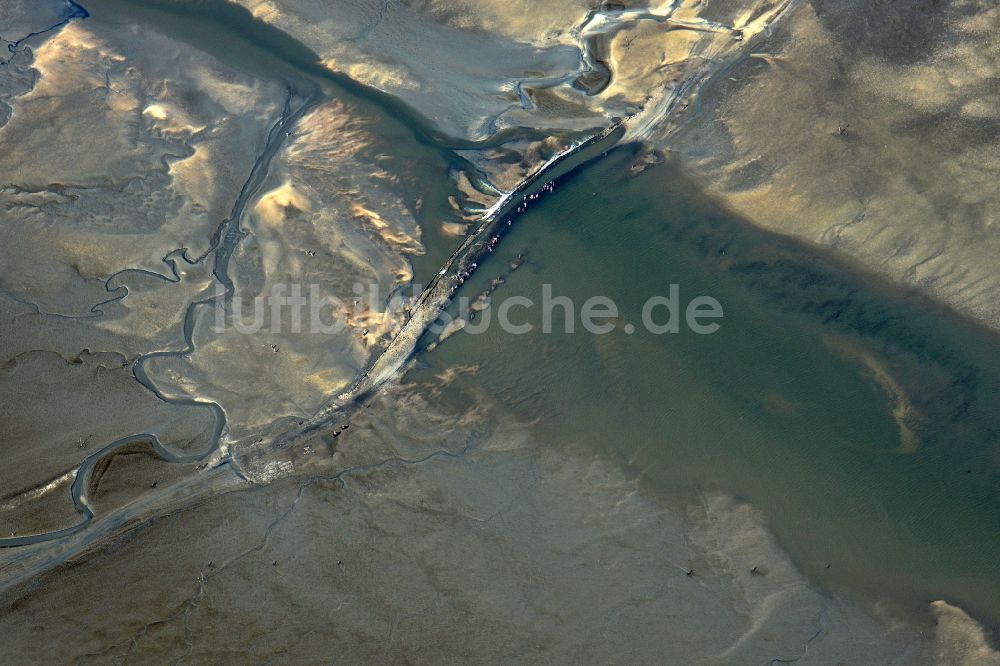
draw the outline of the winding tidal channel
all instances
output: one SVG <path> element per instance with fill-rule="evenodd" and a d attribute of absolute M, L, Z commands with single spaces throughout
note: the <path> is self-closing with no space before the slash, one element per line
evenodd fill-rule
<path fill-rule="evenodd" d="M 133 548 L 137 570 L 152 562 L 190 587 L 164 607 L 127 621 L 109 645 L 90 640 L 80 660 L 128 654 L 162 627 L 176 626 L 183 658 L 198 654 L 197 617 L 221 627 L 234 620 L 208 609 L 291 607 L 327 588 L 346 596 L 309 610 L 332 625 L 369 622 L 392 657 L 410 657 L 406 644 L 435 634 L 422 624 L 440 608 L 508 627 L 524 645 L 558 643 L 551 625 L 570 626 L 580 646 L 614 623 L 671 617 L 670 630 L 693 638 L 673 655 L 701 654 L 699 663 L 792 663 L 810 655 L 919 663 L 943 651 L 942 617 L 960 617 L 963 640 L 988 657 L 1000 624 L 1000 344 L 998 334 L 836 255 L 756 228 L 705 195 L 680 158 L 645 141 L 657 131 L 688 140 L 703 92 L 714 94 L 772 31 L 769 23 L 723 58 L 705 57 L 641 108 L 608 121 L 558 131 L 512 126 L 484 113 L 490 139 L 455 138 L 397 98 L 335 73 L 307 47 L 240 6 L 222 1 L 94 0 L 67 3 L 61 20 L 8 43 L 11 70 L 50 34 L 92 21 L 109 21 L 108 33 L 134 24 L 214 60 L 252 85 L 192 65 L 183 75 L 220 90 L 223 120 L 213 124 L 177 111 L 183 101 L 200 110 L 172 81 L 144 89 L 128 112 L 156 129 L 139 155 L 157 165 L 142 176 L 113 174 L 98 184 L 49 184 L 31 197 L 103 188 L 172 207 L 180 196 L 157 198 L 141 187 L 201 187 L 180 165 L 225 162 L 204 190 L 236 192 L 199 245 L 169 230 L 170 250 L 96 279 L 73 263 L 81 283 L 101 296 L 74 309 L 2 287 L 23 318 L 94 327 L 127 315 L 159 287 L 186 294 L 156 345 L 119 354 L 147 400 L 182 414 L 173 422 L 97 443 L 78 434 L 79 463 L 32 489 L 0 497 L 11 505 L 68 488 L 76 523 L 1 536 L 0 586 L 19 603 L 78 565 L 82 581 L 131 565 L 115 553 Z M 241 337 L 207 327 L 219 307 L 231 318 L 239 301 L 291 276 L 363 300 L 349 283 L 367 278 L 386 290 L 340 337 Z M 663 30 L 709 32 L 741 44 L 745 35 L 731 24 L 614 6 L 592 11 L 573 33 L 581 46 L 577 71 L 509 82 L 510 107 L 522 113 L 558 103 L 537 91 L 568 83 L 595 97 L 616 82 L 600 40 L 640 21 Z M 480 324 L 505 297 L 538 302 L 546 292 L 569 298 L 570 308 L 600 294 L 618 305 L 606 335 L 546 330 L 537 309 L 524 311 L 527 334 L 512 334 L 496 326 L 435 337 L 432 328 L 461 296 L 478 297 Z M 676 289 L 682 302 L 709 295 L 725 310 L 716 333 L 654 333 L 642 326 L 647 301 Z M 108 99 L 139 78 L 94 37 L 95 58 L 108 64 Z M 229 131 L 251 135 L 253 161 L 229 161 L 211 141 Z M 72 369 L 113 338 L 83 338 L 81 356 L 52 351 Z M 150 448 L 151 466 L 116 472 L 114 457 L 136 456 Z M 170 573 L 184 537 L 199 569 Z M 387 301 L 421 281 L 427 284 L 394 316 Z M 114 500 L 98 507 L 92 497 L 105 474 Z M 551 586 L 554 610 L 530 594 L 534 584 Z M 251 603 L 234 602 L 246 580 L 258 585 Z M 629 637 L 639 662 L 656 641 Z M 210 207 L 201 202 L 177 208 L 194 219 Z M 481 598 L 470 595 L 463 578 L 485 581 Z M 776 23 L 798 3 L 770 5 Z M 100 380 L 113 364 L 100 356 L 93 371 Z M 43 83 L 58 57 L 40 58 Z M 11 363 L 43 349 L 41 337 Z"/>

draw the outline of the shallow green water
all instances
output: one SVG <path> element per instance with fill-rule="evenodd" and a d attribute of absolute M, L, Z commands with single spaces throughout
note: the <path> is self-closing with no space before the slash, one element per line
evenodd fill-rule
<path fill-rule="evenodd" d="M 460 294 L 474 296 L 516 253 L 527 250 L 529 259 L 495 295 L 493 311 L 503 299 L 519 294 L 537 302 L 535 308 L 512 310 L 512 320 L 535 323 L 533 333 L 512 336 L 493 324 L 484 334 L 457 334 L 425 360 L 434 368 L 480 362 L 484 367 L 473 380 L 489 388 L 526 419 L 538 418 L 536 429 L 553 447 L 583 448 L 614 456 L 642 477 L 648 492 L 690 498 L 692 491 L 722 488 L 745 498 L 764 511 L 778 537 L 804 571 L 822 584 L 870 599 L 887 598 L 914 612 L 925 612 L 927 602 L 940 598 L 959 604 L 994 628 L 1000 625 L 1000 487 L 997 483 L 1000 412 L 998 339 L 915 295 L 885 286 L 801 246 L 752 230 L 692 193 L 693 187 L 669 164 L 629 178 L 630 149 L 624 148 L 562 180 L 555 192 L 534 205 Z M 641 327 L 641 305 L 652 295 L 667 294 L 671 282 L 679 285 L 682 305 L 701 293 L 719 299 L 725 311 L 718 333 L 652 335 Z M 609 334 L 566 333 L 539 331 L 543 283 L 579 304 L 594 294 L 612 297 L 621 312 L 617 330 Z M 893 413 L 906 403 L 905 433 Z M 634 335 L 624 332 L 626 322 L 637 326 Z"/>
<path fill-rule="evenodd" d="M 642 477 L 649 492 L 688 499 L 692 490 L 722 488 L 743 496 L 765 511 L 778 537 L 807 574 L 830 587 L 876 598 L 888 597 L 919 612 L 936 597 L 956 603 L 997 629 L 1000 624 L 1000 484 L 1000 369 L 998 340 L 923 300 L 860 277 L 806 249 L 747 228 L 699 199 L 678 171 L 662 165 L 634 179 L 626 176 L 631 155 L 622 149 L 567 178 L 526 214 L 463 291 L 472 296 L 516 254 L 527 249 L 529 260 L 497 294 L 497 299 L 520 294 L 539 301 L 543 282 L 578 304 L 598 293 L 616 300 L 622 325 L 633 322 L 640 332 L 594 336 L 589 333 L 508 335 L 495 326 L 483 335 L 457 335 L 427 359 L 435 367 L 482 361 L 484 369 L 472 380 L 487 386 L 525 418 L 538 418 L 537 431 L 554 447 L 578 447 L 618 458 Z M 371 112 L 382 140 L 394 143 L 393 172 L 416 174 L 411 190 L 427 202 L 420 220 L 426 230 L 447 214 L 448 168 L 461 165 L 407 109 L 319 69 L 312 54 L 279 32 L 252 21 L 248 12 L 215 2 L 184 5 L 97 0 L 85 6 L 158 26 L 253 72 L 325 91 Z M 679 284 L 683 304 L 700 293 L 717 297 L 726 311 L 719 333 L 654 336 L 641 331 L 639 312 L 648 296 L 666 294 L 671 283 Z M 430 275 L 455 242 L 428 234 L 429 254 L 416 262 L 418 282 Z M 902 394 L 910 402 L 909 439 L 892 416 Z M 538 323 L 537 308 L 520 316 Z"/>

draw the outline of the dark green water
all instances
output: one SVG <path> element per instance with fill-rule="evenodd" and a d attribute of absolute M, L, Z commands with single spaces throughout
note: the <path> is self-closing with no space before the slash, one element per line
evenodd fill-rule
<path fill-rule="evenodd" d="M 805 573 L 824 586 L 869 600 L 888 599 L 900 608 L 923 614 L 930 600 L 943 599 L 959 605 L 994 629 L 1000 626 L 1000 449 L 1000 345 L 997 338 L 918 296 L 886 286 L 816 252 L 748 227 L 700 198 L 678 170 L 667 164 L 629 178 L 630 148 L 623 148 L 562 180 L 556 191 L 533 206 L 460 294 L 473 296 L 521 250 L 530 258 L 495 295 L 494 309 L 505 298 L 521 294 L 537 303 L 531 310 L 514 309 L 511 319 L 535 324 L 533 333 L 512 336 L 493 324 L 484 334 L 458 334 L 425 359 L 434 368 L 480 362 L 483 369 L 474 378 L 527 419 L 537 419 L 536 431 L 553 447 L 581 448 L 615 457 L 640 476 L 648 492 L 690 499 L 694 490 L 725 489 L 761 508 L 779 539 Z M 641 306 L 650 295 L 667 294 L 671 282 L 679 285 L 682 305 L 701 293 L 719 299 L 725 311 L 718 333 L 652 335 L 641 327 Z M 559 309 L 553 334 L 540 332 L 543 283 L 579 304 L 595 294 L 613 298 L 621 312 L 617 330 L 607 335 L 562 332 Z M 893 414 L 906 404 L 905 434 Z M 626 334 L 623 324 L 634 323 L 638 332 Z"/>
<path fill-rule="evenodd" d="M 487 386 L 525 418 L 538 418 L 537 432 L 554 447 L 579 448 L 617 458 L 642 478 L 648 492 L 689 499 L 693 490 L 722 488 L 747 499 L 765 512 L 778 537 L 806 573 L 821 584 L 867 598 L 888 598 L 919 613 L 938 597 L 961 606 L 996 630 L 1000 625 L 1000 477 L 1000 345 L 997 338 L 910 294 L 883 286 L 798 245 L 753 230 L 710 206 L 676 169 L 661 165 L 634 179 L 626 176 L 631 155 L 623 148 L 564 179 L 556 192 L 533 206 L 463 291 L 472 296 L 518 252 L 528 250 L 530 259 L 497 294 L 497 300 L 518 294 L 539 301 L 543 282 L 580 304 L 592 295 L 607 295 L 618 303 L 621 322 L 639 327 L 633 336 L 620 328 L 602 337 L 587 333 L 508 335 L 495 326 L 483 335 L 457 335 L 427 359 L 435 367 L 482 361 L 484 369 L 472 380 Z M 218 1 L 180 3 L 97 0 L 84 4 L 94 15 L 150 24 L 249 71 L 286 82 L 304 94 L 316 88 L 371 113 L 380 142 L 393 143 L 391 171 L 413 175 L 407 189 L 425 201 L 420 221 L 426 230 L 447 215 L 448 170 L 465 164 L 445 148 L 463 145 L 440 138 L 407 108 L 322 70 L 312 53 L 281 32 L 255 22 L 247 11 Z M 700 293 L 716 297 L 726 310 L 719 333 L 653 336 L 641 330 L 639 311 L 648 296 L 666 294 L 671 283 L 679 284 L 683 304 Z M 417 262 L 417 279 L 428 277 L 455 242 L 426 234 L 430 254 Z M 902 398 L 909 404 L 906 437 L 893 415 Z M 538 323 L 541 309 L 515 315 Z"/>

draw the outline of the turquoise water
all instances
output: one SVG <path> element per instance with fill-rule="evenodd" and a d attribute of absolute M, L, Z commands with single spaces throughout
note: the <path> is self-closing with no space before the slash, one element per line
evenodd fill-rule
<path fill-rule="evenodd" d="M 493 314 L 503 299 L 518 295 L 535 300 L 535 308 L 512 310 L 511 320 L 534 323 L 533 333 L 512 336 L 493 324 L 484 334 L 457 334 L 425 359 L 434 371 L 450 365 L 481 363 L 474 378 L 528 420 L 550 446 L 601 452 L 622 462 L 643 479 L 647 492 L 691 500 L 699 490 L 724 489 L 757 505 L 802 570 L 823 586 L 868 600 L 887 599 L 899 608 L 921 613 L 933 598 L 957 603 L 994 628 L 1000 625 L 1000 494 L 997 480 L 1000 427 L 1000 346 L 996 337 L 916 295 L 890 287 L 818 252 L 755 230 L 699 197 L 680 171 L 667 163 L 630 178 L 631 148 L 622 148 L 561 180 L 555 192 L 535 203 L 459 295 L 474 296 L 521 251 L 529 258 L 494 295 Z M 651 295 L 667 295 L 670 283 L 678 284 L 683 305 L 702 293 L 716 298 L 725 308 L 719 331 L 711 335 L 646 333 L 641 324 L 642 305 Z M 561 332 L 559 309 L 553 334 L 540 332 L 542 284 L 578 304 L 595 295 L 609 296 L 621 310 L 615 331 L 606 335 Z"/>

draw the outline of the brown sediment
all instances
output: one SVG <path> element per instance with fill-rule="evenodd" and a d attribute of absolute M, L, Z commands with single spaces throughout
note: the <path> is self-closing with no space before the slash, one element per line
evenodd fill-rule
<path fill-rule="evenodd" d="M 1000 27 L 1000 11 L 991 3 L 972 0 L 963 3 L 893 4 L 858 2 L 799 4 L 762 47 L 715 82 L 702 103 L 702 110 L 673 144 L 699 182 L 732 211 L 766 229 L 832 249 L 895 282 L 911 286 L 994 330 L 1000 325 L 1000 278 L 994 258 L 1000 249 L 996 228 L 1000 203 L 994 183 L 1000 176 L 1000 148 L 995 83 L 1000 60 L 982 43 Z"/>
<path fill-rule="evenodd" d="M 670 503 L 650 497 L 618 466 L 576 454 L 558 454 L 480 396 L 470 383 L 448 389 L 442 385 L 462 381 L 460 372 L 427 385 L 390 388 L 355 418 L 331 456 L 299 451 L 290 473 L 270 483 L 205 497 L 183 510 L 147 523 L 129 539 L 75 560 L 0 595 L 4 657 L 27 653 L 48 661 L 124 658 L 151 661 L 256 657 L 312 661 L 334 650 L 350 661 L 390 659 L 551 660 L 579 650 L 598 660 L 616 661 L 625 651 L 641 662 L 662 660 L 753 663 L 805 654 L 818 661 L 886 662 L 904 657 L 923 663 L 948 654 L 995 659 L 979 627 L 957 608 L 935 602 L 936 636 L 922 636 L 922 627 L 829 598 L 809 585 L 782 552 L 755 509 L 722 493 L 705 492 Z M 495 626 L 506 626 L 511 639 L 498 648 L 492 637 Z M 102 613 L 80 613 L 79 590 Z M 49 639 L 39 643 L 30 625 L 46 625 Z M 247 580 L 254 581 L 254 603 L 247 603 Z M 276 613 L 289 620 L 275 627 Z"/>

